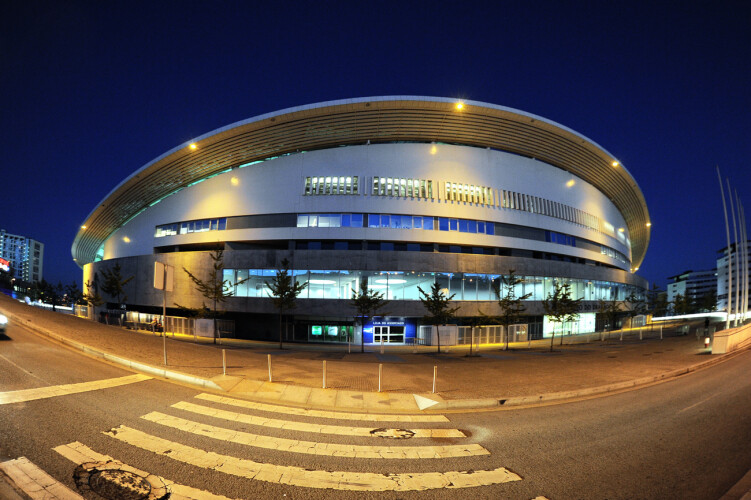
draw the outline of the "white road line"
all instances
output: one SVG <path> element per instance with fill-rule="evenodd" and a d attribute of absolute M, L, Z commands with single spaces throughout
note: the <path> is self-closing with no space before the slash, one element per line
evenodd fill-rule
<path fill-rule="evenodd" d="M 200 399 L 254 410 L 320 418 L 338 419 L 354 421 L 380 421 L 403 422 L 449 422 L 448 418 L 442 415 L 400 415 L 378 414 L 351 413 L 331 411 L 314 410 L 281 406 L 236 399 L 227 397 L 204 393 L 196 396 L 196 398 Z"/>
<path fill-rule="evenodd" d="M 28 389 L 5 392 L 0 393 L 0 405 L 22 402 L 67 395 L 91 391 L 115 387 L 135 383 L 153 378 L 145 375 L 144 375 L 139 374 L 129 376 L 95 381 Z"/>
<path fill-rule="evenodd" d="M 15 485 L 33 500 L 84 500 L 83 497 L 71 490 L 61 483 L 57 481 L 25 457 L 0 463 L 0 469 L 11 478 Z"/>
<path fill-rule="evenodd" d="M 141 417 L 146 420 L 183 431 L 224 441 L 250 446 L 287 452 L 326 456 L 355 458 L 396 459 L 433 459 L 487 455 L 491 453 L 478 444 L 435 446 L 371 446 L 349 445 L 294 440 L 275 437 L 263 436 L 209 425 L 172 416 L 157 412 L 152 412 Z"/>
<path fill-rule="evenodd" d="M 304 432 L 353 436 L 363 436 L 367 437 L 387 434 L 394 435 L 403 434 L 405 430 L 397 429 L 378 429 L 371 427 L 349 427 L 280 420 L 227 411 L 186 402 L 178 402 L 171 407 L 190 412 L 221 419 L 253 425 Z M 409 429 L 406 433 L 414 433 L 411 438 L 460 438 L 467 436 L 458 429 Z"/>
<path fill-rule="evenodd" d="M 681 413 L 696 407 L 717 396 L 718 394 L 716 393 L 694 404 L 680 410 L 676 413 Z"/>
<path fill-rule="evenodd" d="M 300 467 L 266 464 L 207 451 L 166 440 L 125 426 L 121 426 L 104 433 L 104 434 L 125 443 L 188 464 L 240 477 L 275 483 L 312 488 L 327 488 L 341 490 L 382 491 L 406 491 L 442 488 L 462 488 L 503 483 L 513 481 L 520 481 L 521 477 L 502 467 L 491 470 L 418 473 L 378 473 L 308 470 Z"/>
<path fill-rule="evenodd" d="M 114 466 L 119 466 L 121 470 L 125 470 L 143 477 L 148 475 L 148 473 L 118 461 L 109 456 L 100 454 L 91 449 L 79 442 L 74 442 L 69 444 L 59 446 L 53 449 L 61 455 L 77 465 L 89 463 L 108 463 Z M 214 494 L 210 492 L 175 483 L 167 479 L 158 476 L 154 476 L 166 484 L 170 492 L 169 500 L 232 500 L 227 497 Z"/>

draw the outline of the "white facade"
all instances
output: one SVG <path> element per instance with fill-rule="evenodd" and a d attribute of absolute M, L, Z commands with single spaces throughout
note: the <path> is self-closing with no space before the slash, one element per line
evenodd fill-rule
<path fill-rule="evenodd" d="M 744 253 L 740 250 L 736 256 L 735 245 L 732 245 L 732 250 L 731 254 L 732 262 L 732 295 L 731 300 L 733 311 L 735 311 L 737 300 L 741 302 L 741 312 L 750 308 L 748 302 L 744 310 L 741 298 L 745 283 L 751 282 L 751 266 L 744 267 L 750 270 L 748 278 L 750 281 L 743 281 L 743 275 L 740 271 L 744 269 L 743 262 L 739 257 Z M 717 283 L 718 311 L 726 310 L 728 305 L 728 287 L 729 283 L 728 274 L 728 249 L 727 247 L 719 251 L 723 254 L 717 260 Z M 751 240 L 748 245 L 751 247 Z"/>
<path fill-rule="evenodd" d="M 40 281 L 43 277 L 43 267 L 44 245 L 36 240 L 22 236 L 7 233 L 5 230 L 0 229 L 0 258 L 7 260 L 10 264 L 13 273 L 13 277 L 30 283 Z"/>

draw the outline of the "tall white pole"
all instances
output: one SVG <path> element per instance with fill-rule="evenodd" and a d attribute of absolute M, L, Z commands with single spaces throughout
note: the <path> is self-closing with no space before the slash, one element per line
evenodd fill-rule
<path fill-rule="evenodd" d="M 745 304 L 740 304 L 745 290 L 744 283 L 745 285 L 745 258 L 743 248 L 744 246 L 737 234 L 736 239 L 736 275 L 738 279 L 736 281 L 736 327 L 740 317 L 741 311 L 745 311 Z M 735 208 L 738 215 L 738 226 L 742 225 L 741 216 L 741 208 L 737 190 L 735 190 L 735 197 L 736 201 Z M 740 226 L 739 234 L 742 239 L 743 230 Z"/>
<path fill-rule="evenodd" d="M 725 329 L 729 329 L 729 323 L 731 303 L 731 295 L 730 291 L 732 283 L 732 269 L 730 251 L 730 237 L 728 219 L 723 186 L 720 173 L 719 166 L 716 167 L 721 193 L 725 222 L 727 242 L 728 277 L 727 303 L 726 312 L 727 310 Z"/>
<path fill-rule="evenodd" d="M 741 237 L 743 252 L 743 294 L 741 295 L 743 303 L 743 316 L 741 321 L 745 321 L 748 314 L 748 230 L 746 226 L 746 212 L 742 205 L 739 201 L 738 203 L 740 207 L 739 213 L 741 230 Z"/>
<path fill-rule="evenodd" d="M 735 313 L 733 325 L 735 328 L 737 325 L 737 317 L 738 307 L 737 294 L 739 273 L 738 271 L 739 267 L 738 262 L 738 239 L 735 212 L 732 193 L 729 182 L 729 178 L 726 179 L 728 190 L 728 195 L 733 224 L 735 245 L 734 250 L 735 250 L 736 276 L 736 290 Z M 729 289 L 729 294 L 732 294 L 732 285 Z"/>

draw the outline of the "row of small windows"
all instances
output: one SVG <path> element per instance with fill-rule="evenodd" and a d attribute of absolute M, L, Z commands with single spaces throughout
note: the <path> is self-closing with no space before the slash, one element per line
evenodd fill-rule
<path fill-rule="evenodd" d="M 331 177 L 328 176 L 324 177 L 305 177 L 305 195 L 332 195 L 355 194 L 359 194 L 359 178 L 356 176 L 349 176 Z"/>
<path fill-rule="evenodd" d="M 215 219 L 208 219 L 175 223 L 156 226 L 155 233 L 155 237 L 173 236 L 179 234 L 184 234 L 220 230 L 226 230 L 226 218 L 219 218 Z"/>
<path fill-rule="evenodd" d="M 389 196 L 404 197 L 427 198 L 433 198 L 433 180 L 383 177 L 373 177 L 372 192 L 373 196 Z"/>
<path fill-rule="evenodd" d="M 493 205 L 493 189 L 488 187 L 476 186 L 465 184 L 459 184 L 451 182 L 445 182 L 445 194 L 446 200 L 455 201 L 460 201 L 478 204 L 489 205 Z"/>
<path fill-rule="evenodd" d="M 297 227 L 355 227 L 432 230 L 487 234 L 495 235 L 495 223 L 491 222 L 440 217 L 387 214 L 298 214 Z"/>
<path fill-rule="evenodd" d="M 549 200 L 534 196 L 505 190 L 501 190 L 501 207 L 530 212 L 548 216 L 564 220 L 588 227 L 595 230 L 600 231 L 600 223 L 599 218 L 588 213 L 570 206 Z"/>

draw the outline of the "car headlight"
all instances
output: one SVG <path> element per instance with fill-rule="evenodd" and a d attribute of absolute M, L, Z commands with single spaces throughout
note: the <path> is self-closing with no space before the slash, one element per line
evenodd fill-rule
<path fill-rule="evenodd" d="M 0 314 L 0 325 L 6 325 L 8 322 L 8 318 L 4 315 Z"/>

